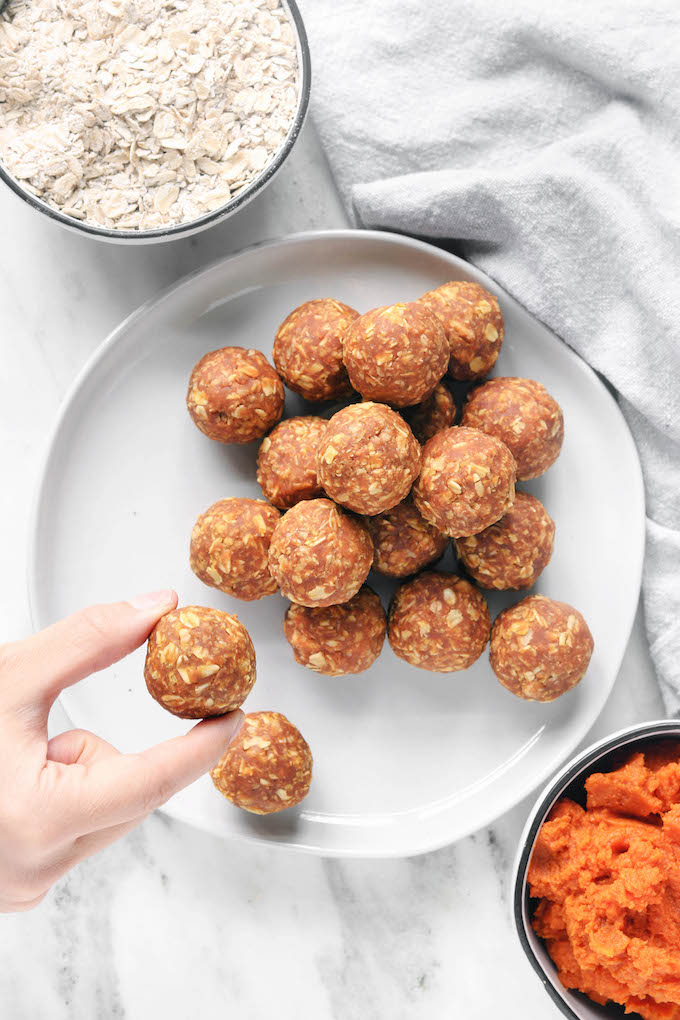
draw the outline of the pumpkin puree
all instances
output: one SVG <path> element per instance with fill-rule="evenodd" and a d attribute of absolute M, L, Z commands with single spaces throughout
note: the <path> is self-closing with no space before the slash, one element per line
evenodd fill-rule
<path fill-rule="evenodd" d="M 528 874 L 531 895 L 540 899 L 533 921 L 534 930 L 546 943 L 564 987 L 580 990 L 597 1003 L 616 1002 L 647 1020 L 680 1020 L 680 744 L 661 744 L 632 755 L 624 765 L 609 773 L 592 774 L 586 781 L 587 809 L 564 797 L 557 803 L 538 835 Z"/>

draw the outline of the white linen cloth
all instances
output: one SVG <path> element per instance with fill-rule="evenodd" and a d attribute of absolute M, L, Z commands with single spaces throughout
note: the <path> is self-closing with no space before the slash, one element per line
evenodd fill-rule
<path fill-rule="evenodd" d="M 302 5 L 313 54 L 313 114 L 341 193 L 358 225 L 396 230 L 454 244 L 455 251 L 484 270 L 576 350 L 616 388 L 642 458 L 647 498 L 647 547 L 643 587 L 646 625 L 667 712 L 680 715 L 680 110 L 680 6 L 676 0 L 657 2 L 594 0 L 307 0 Z"/>

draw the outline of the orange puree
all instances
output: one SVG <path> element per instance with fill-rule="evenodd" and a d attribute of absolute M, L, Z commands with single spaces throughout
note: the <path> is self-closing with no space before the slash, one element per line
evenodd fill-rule
<path fill-rule="evenodd" d="M 592 774 L 586 781 L 587 809 L 564 797 L 556 805 L 539 833 L 528 873 L 531 895 L 540 899 L 532 925 L 545 942 L 564 986 L 582 991 L 597 1003 L 615 1002 L 649 1020 L 680 1020 L 680 744 L 660 744 L 635 754 L 621 767 L 609 773 Z"/>

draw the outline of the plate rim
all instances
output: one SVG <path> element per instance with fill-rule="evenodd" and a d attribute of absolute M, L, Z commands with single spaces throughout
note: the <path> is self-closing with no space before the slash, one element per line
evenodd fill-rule
<path fill-rule="evenodd" d="M 125 317 L 92 352 L 65 391 L 40 458 L 28 525 L 27 588 L 29 615 L 34 631 L 48 624 L 39 620 L 37 608 L 38 574 L 37 550 L 40 517 L 50 465 L 67 418 L 77 397 L 102 361 L 134 323 L 143 318 L 172 295 L 192 285 L 196 279 L 259 250 L 292 247 L 309 242 L 336 241 L 380 242 L 442 257 L 454 267 L 461 267 L 481 284 L 498 288 L 504 299 L 514 303 L 548 332 L 582 373 L 588 375 L 620 420 L 634 471 L 629 499 L 639 523 L 637 536 L 629 536 L 628 560 L 633 560 L 635 582 L 624 624 L 625 641 L 614 670 L 614 678 L 595 715 L 570 738 L 567 753 L 535 773 L 524 783 L 518 784 L 511 802 L 500 813 L 494 806 L 480 815 L 481 820 L 450 837 L 438 837 L 411 844 L 409 849 L 379 847 L 363 848 L 321 847 L 293 840 L 283 841 L 245 832 L 219 833 L 206 828 L 176 809 L 168 810 L 166 804 L 158 809 L 169 817 L 218 838 L 331 858 L 384 859 L 416 856 L 445 847 L 486 828 L 545 783 L 558 767 L 567 765 L 572 755 L 600 717 L 615 685 L 630 637 L 638 605 L 644 564 L 646 521 L 644 481 L 638 451 L 627 422 L 608 384 L 576 351 L 486 272 L 437 244 L 392 231 L 339 228 L 297 232 L 277 238 L 258 241 L 227 255 L 216 258 L 173 281 Z M 59 704 L 70 724 L 73 720 L 60 697 Z"/>

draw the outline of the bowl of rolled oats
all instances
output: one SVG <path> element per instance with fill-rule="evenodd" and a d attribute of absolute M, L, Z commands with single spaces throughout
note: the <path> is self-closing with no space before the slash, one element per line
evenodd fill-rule
<path fill-rule="evenodd" d="M 190 235 L 226 218 L 257 195 L 280 169 L 300 133 L 308 109 L 311 71 L 306 32 L 294 0 L 9 0 L 3 10 L 0 2 L 0 180 L 29 205 L 72 229 L 104 240 L 154 242 Z"/>

